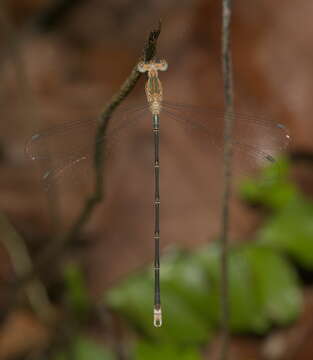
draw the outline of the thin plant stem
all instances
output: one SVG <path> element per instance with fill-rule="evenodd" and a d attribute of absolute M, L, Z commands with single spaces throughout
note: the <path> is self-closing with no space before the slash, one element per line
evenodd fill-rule
<path fill-rule="evenodd" d="M 227 115 L 233 111 L 233 86 L 232 69 L 231 48 L 230 35 L 231 13 L 231 0 L 222 0 L 222 64 L 224 92 L 225 111 L 224 124 L 224 184 L 222 200 L 221 230 L 220 239 L 220 262 L 221 284 L 221 337 L 220 360 L 227 360 L 229 356 L 229 345 L 230 341 L 229 320 L 230 316 L 229 303 L 229 297 L 228 260 L 229 232 L 230 224 L 230 203 L 232 175 L 232 157 L 233 153 L 232 144 L 232 138 L 233 120 L 232 116 Z"/>
<path fill-rule="evenodd" d="M 1 240 L 11 260 L 12 266 L 14 268 L 16 275 L 20 277 L 29 272 L 33 268 L 32 260 L 23 238 L 20 236 L 10 223 L 7 218 L 3 213 L 0 213 L 0 220 Z M 48 295 L 43 283 L 36 277 L 28 283 L 24 290 L 30 305 L 38 316 L 41 319 L 45 322 L 50 323 L 55 318 L 55 310 L 49 299 Z"/>

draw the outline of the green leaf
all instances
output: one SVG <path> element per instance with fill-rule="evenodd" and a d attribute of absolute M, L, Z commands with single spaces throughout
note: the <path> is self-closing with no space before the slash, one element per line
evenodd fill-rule
<path fill-rule="evenodd" d="M 240 195 L 246 200 L 252 203 L 260 204 L 275 210 L 282 208 L 290 202 L 298 197 L 299 193 L 295 186 L 288 181 L 289 164 L 286 159 L 281 159 L 271 166 L 265 168 L 259 179 L 247 179 L 242 182 L 240 188 Z"/>
<path fill-rule="evenodd" d="M 301 303 L 301 295 L 297 278 L 295 273 L 290 265 L 284 259 L 271 249 L 253 244 L 234 248 L 229 251 L 229 290 L 230 312 L 230 325 L 233 332 L 254 332 L 260 334 L 264 333 L 273 323 L 282 325 L 291 321 L 299 314 Z M 212 291 L 211 303 L 216 315 L 215 321 L 219 323 L 220 295 L 220 275 L 219 252 L 218 246 L 215 245 L 211 248 L 203 249 L 198 253 L 198 257 L 203 262 L 203 266 L 206 266 L 210 280 Z"/>
<path fill-rule="evenodd" d="M 163 323 L 162 327 L 156 329 L 153 325 L 153 279 L 152 272 L 148 273 L 138 274 L 129 278 L 117 287 L 109 291 L 105 301 L 109 304 L 111 308 L 121 313 L 128 318 L 131 324 L 150 338 L 163 342 L 178 342 L 191 344 L 205 342 L 208 338 L 210 331 L 210 323 L 191 305 L 189 301 L 182 296 L 177 290 L 179 286 L 172 288 L 166 280 L 164 286 L 161 272 L 162 292 L 162 301 Z M 167 263 L 168 268 L 172 266 Z"/>
<path fill-rule="evenodd" d="M 283 251 L 295 259 L 304 267 L 311 269 L 313 269 L 313 205 L 300 197 L 299 198 L 291 202 L 278 213 L 272 216 L 258 233 L 258 242 L 271 246 L 278 250 Z"/>
<path fill-rule="evenodd" d="M 103 346 L 98 344 L 87 338 L 83 337 L 78 337 L 74 342 L 70 350 L 70 356 L 65 352 L 58 353 L 54 360 L 66 360 L 70 359 L 81 360 L 115 360 L 116 358 L 114 354 L 109 350 Z"/>
<path fill-rule="evenodd" d="M 244 253 L 239 249 L 231 249 L 229 253 L 229 291 L 230 313 L 230 326 L 233 332 L 251 332 L 263 333 L 269 326 L 269 322 L 264 314 L 260 310 L 256 296 L 253 280 L 251 276 L 251 272 L 250 265 L 246 258 Z M 219 249 L 217 245 L 214 245 L 202 250 L 198 254 L 198 258 L 201 259 L 203 266 L 207 267 L 207 272 L 212 290 L 211 304 L 212 315 L 216 323 L 220 323 L 220 295 L 221 291 L 220 276 Z"/>
<path fill-rule="evenodd" d="M 230 304 L 230 313 L 231 311 L 230 321 L 231 329 L 236 332 L 246 332 L 250 331 L 259 333 L 263 333 L 267 330 L 269 323 L 264 313 L 260 310 L 256 293 L 250 265 L 244 253 L 240 249 L 231 251 L 229 258 L 229 282 Z"/>
<path fill-rule="evenodd" d="M 258 309 L 273 323 L 279 325 L 285 325 L 295 319 L 299 314 L 301 307 L 301 295 L 299 283 L 295 272 L 289 263 L 281 256 L 270 249 L 265 247 L 250 245 L 243 250 L 252 270 L 252 278 L 254 285 L 256 298 L 258 301 Z"/>
<path fill-rule="evenodd" d="M 199 352 L 196 348 L 190 347 L 187 348 L 183 347 L 178 347 L 174 345 L 166 344 L 160 344 L 140 342 L 135 348 L 134 355 L 134 360 L 158 360 L 162 359 L 163 360 L 201 360 L 202 358 Z"/>
<path fill-rule="evenodd" d="M 131 323 L 142 331 L 149 333 L 151 332 L 152 311 L 153 297 L 153 285 L 147 273 L 139 273 L 131 276 L 115 287 L 109 290 L 105 297 L 105 301 L 110 307 L 126 316 Z"/>
<path fill-rule="evenodd" d="M 80 338 L 77 342 L 75 350 L 76 354 L 76 359 L 79 360 L 112 360 L 115 358 L 111 352 L 103 347 L 85 338 Z"/>
<path fill-rule="evenodd" d="M 175 252 L 163 259 L 162 264 L 162 291 L 175 293 L 180 298 L 192 309 L 192 312 L 196 314 L 206 322 L 208 330 L 213 327 L 210 306 L 211 295 L 210 286 L 205 269 L 200 265 L 195 256 L 181 252 Z"/>
<path fill-rule="evenodd" d="M 64 271 L 64 277 L 66 289 L 66 300 L 68 304 L 70 309 L 79 317 L 85 317 L 90 307 L 90 302 L 88 293 L 83 273 L 78 265 L 74 263 L 69 263 L 66 267 Z"/>
<path fill-rule="evenodd" d="M 152 272 L 139 274 L 133 276 L 108 293 L 106 300 L 113 309 L 125 315 L 133 325 L 149 338 L 160 343 L 198 344 L 208 340 L 214 327 L 220 323 L 220 251 L 217 243 L 189 255 L 182 253 L 173 253 L 162 261 L 162 287 L 164 325 L 156 330 L 152 324 L 152 307 L 153 279 Z M 230 313 L 230 325 L 233 332 L 251 332 L 262 334 L 273 324 L 285 324 L 293 320 L 300 312 L 301 296 L 295 273 L 289 264 L 273 250 L 259 245 L 252 244 L 234 248 L 229 251 L 229 281 Z"/>

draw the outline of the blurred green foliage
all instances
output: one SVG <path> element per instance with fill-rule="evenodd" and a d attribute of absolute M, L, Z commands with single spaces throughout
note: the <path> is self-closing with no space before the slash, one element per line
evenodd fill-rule
<path fill-rule="evenodd" d="M 67 306 L 71 311 L 73 315 L 80 321 L 83 321 L 87 318 L 91 305 L 83 272 L 80 267 L 78 263 L 70 262 L 64 270 L 64 282 L 66 290 L 65 293 L 65 299 Z"/>
<path fill-rule="evenodd" d="M 257 232 L 254 239 L 250 239 L 246 244 L 231 248 L 229 254 L 229 290 L 231 315 L 230 324 L 232 333 L 247 333 L 264 334 L 274 326 L 282 326 L 292 323 L 301 311 L 302 296 L 299 280 L 294 266 L 285 256 L 292 257 L 302 266 L 309 269 L 313 268 L 313 206 L 288 179 L 290 166 L 287 159 L 283 159 L 263 171 L 261 178 L 245 180 L 239 189 L 244 201 L 269 209 L 263 225 Z M 132 275 L 127 279 L 113 288 L 106 294 L 105 301 L 115 311 L 121 314 L 140 335 L 140 340 L 134 348 L 133 358 L 137 360 L 158 358 L 167 359 L 199 359 L 199 345 L 208 342 L 218 328 L 220 319 L 219 305 L 220 301 L 220 287 L 219 248 L 218 243 L 214 242 L 189 254 L 177 249 L 164 256 L 162 262 L 162 269 L 163 327 L 155 329 L 152 324 L 153 275 L 150 269 Z"/>
<path fill-rule="evenodd" d="M 67 360 L 71 359 L 80 360 L 112 360 L 116 359 L 115 355 L 109 350 L 91 340 L 86 337 L 77 337 L 73 342 L 68 350 L 59 353 L 55 356 L 55 360 Z"/>
<path fill-rule="evenodd" d="M 142 342 L 138 342 L 134 350 L 134 358 L 137 360 L 148 360 L 146 359 L 153 360 L 167 359 L 176 360 L 201 360 L 202 358 L 199 351 L 192 347 L 179 347 L 174 344 L 169 344 L 161 346 L 156 346 L 152 343 Z"/>
<path fill-rule="evenodd" d="M 300 284 L 294 264 L 290 261 L 291 257 L 301 266 L 309 270 L 313 268 L 313 206 L 288 179 L 289 165 L 286 160 L 282 160 L 277 164 L 267 169 L 258 180 L 247 179 L 240 188 L 241 196 L 247 201 L 267 209 L 263 225 L 256 233 L 254 238 L 241 245 L 233 246 L 229 252 L 229 281 L 230 325 L 232 333 L 252 333 L 260 335 L 267 333 L 274 326 L 284 326 L 294 322 L 301 310 L 302 296 Z M 220 319 L 220 271 L 219 258 L 220 250 L 217 242 L 213 242 L 209 245 L 188 253 L 175 248 L 162 258 L 162 271 L 163 327 L 154 329 L 152 321 L 153 287 L 153 274 L 152 267 L 133 274 L 109 291 L 105 296 L 105 302 L 113 310 L 125 318 L 137 334 L 137 339 L 131 347 L 132 358 L 136 360 L 146 359 L 197 360 L 201 358 L 200 345 L 206 344 L 218 330 Z M 88 306 L 84 284 L 78 270 L 74 267 L 68 269 L 66 275 L 68 291 L 68 300 L 78 313 L 85 312 Z M 84 354 L 88 353 L 88 359 L 113 359 L 112 354 L 95 344 L 79 339 L 73 345 L 80 355 L 75 358 L 84 360 Z"/>
<path fill-rule="evenodd" d="M 289 173 L 290 165 L 286 158 L 282 158 L 271 166 L 264 168 L 261 176 L 257 179 L 247 179 L 243 181 L 240 187 L 240 192 L 243 198 L 252 204 L 257 204 L 262 205 L 274 211 L 278 211 L 300 196 L 299 190 L 296 187 L 289 179 Z"/>
<path fill-rule="evenodd" d="M 106 346 L 96 343 L 88 337 L 82 334 L 81 329 L 87 322 L 92 307 L 92 303 L 88 293 L 86 280 L 80 264 L 75 262 L 70 262 L 64 269 L 63 275 L 65 288 L 64 297 L 67 311 L 67 322 L 69 326 L 64 336 L 66 336 L 65 343 L 60 351 L 57 350 L 53 359 L 56 360 L 115 360 L 116 358 L 115 354 Z"/>
<path fill-rule="evenodd" d="M 140 273 L 132 276 L 117 287 L 111 290 L 105 299 L 111 307 L 125 316 L 131 324 L 152 341 L 167 344 L 197 345 L 208 341 L 211 334 L 218 327 L 219 321 L 220 274 L 219 265 L 219 250 L 216 243 L 190 254 L 179 251 L 172 252 L 170 256 L 163 260 L 162 287 L 164 318 L 164 323 L 161 329 L 152 327 L 152 312 L 153 276 L 147 272 Z M 232 249 L 229 254 L 229 277 L 231 314 L 230 325 L 233 332 L 263 334 L 273 325 L 284 325 L 289 323 L 297 317 L 301 306 L 301 294 L 296 274 L 292 266 L 279 254 L 270 248 L 259 245 L 251 244 Z M 190 273 L 185 276 L 189 268 Z"/>
<path fill-rule="evenodd" d="M 241 190 L 243 197 L 251 203 L 263 205 L 271 209 L 271 214 L 259 230 L 256 237 L 258 243 L 261 243 L 286 254 L 297 262 L 301 266 L 309 270 L 313 270 L 313 204 L 288 180 L 289 172 L 289 165 L 287 160 L 281 160 L 279 163 L 272 167 L 265 169 L 263 176 L 257 181 L 249 180 L 243 183 Z M 265 181 L 269 176 L 276 181 Z"/>

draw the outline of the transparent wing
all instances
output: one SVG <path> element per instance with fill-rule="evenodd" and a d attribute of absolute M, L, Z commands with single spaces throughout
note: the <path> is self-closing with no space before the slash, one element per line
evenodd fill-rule
<path fill-rule="evenodd" d="M 95 136 L 98 122 L 94 120 L 81 120 L 66 123 L 34 134 L 27 143 L 25 150 L 28 157 L 33 160 L 39 160 L 42 165 L 42 178 L 46 186 L 55 181 L 61 179 L 72 170 L 86 163 L 92 163 L 95 141 Z M 282 152 L 289 144 L 290 136 L 285 126 L 269 120 L 263 116 L 256 116 L 239 112 L 233 112 L 226 115 L 234 119 L 233 143 L 234 147 L 234 170 L 249 173 L 267 164 L 275 161 L 277 155 Z M 165 134 L 172 143 L 174 137 L 179 137 L 179 129 L 187 130 L 189 139 L 183 139 L 185 151 L 192 150 L 189 146 L 200 148 L 204 151 L 204 155 L 210 162 L 215 156 L 222 165 L 224 122 L 224 109 L 213 109 L 202 107 L 164 102 L 161 117 L 161 139 Z M 120 142 L 125 140 L 125 130 L 137 126 L 132 126 L 137 122 L 144 127 L 147 120 L 151 116 L 147 110 L 147 104 L 135 107 L 119 109 L 114 113 L 109 125 L 106 136 L 99 140 L 100 143 L 105 142 L 106 155 Z M 164 118 L 173 119 L 178 126 L 175 130 L 171 129 L 172 122 L 167 124 Z M 138 141 L 136 147 L 143 149 L 144 143 Z M 149 135 L 151 125 L 149 121 Z"/>
<path fill-rule="evenodd" d="M 42 177 L 45 187 L 49 187 L 50 183 L 60 180 L 64 175 L 68 174 L 79 165 L 92 162 L 95 145 L 96 132 L 98 125 L 98 121 L 94 120 L 79 120 L 61 124 L 61 125 L 37 132 L 32 136 L 26 144 L 25 148 L 26 156 L 32 160 L 37 160 L 41 163 Z M 115 112 L 111 119 L 105 136 L 97 141 L 100 143 L 105 143 L 105 154 L 108 155 L 112 149 L 119 141 L 120 136 L 122 132 L 132 126 L 137 120 L 141 118 L 142 113 L 146 110 L 147 105 L 130 108 L 124 108 Z"/>
<path fill-rule="evenodd" d="M 234 161 L 233 166 L 235 171 L 246 173 L 254 172 L 257 169 L 275 161 L 277 156 L 285 150 L 290 141 L 290 136 L 288 130 L 284 125 L 271 121 L 263 116 L 256 116 L 245 113 L 237 112 L 230 112 L 225 115 L 234 120 L 233 137 L 233 142 Z M 182 105 L 165 102 L 163 105 L 163 110 L 164 116 L 174 120 L 182 125 L 185 129 L 194 134 L 194 146 L 202 146 L 208 151 L 215 152 L 222 163 L 224 135 L 224 118 L 225 114 L 223 109 L 213 109 L 191 106 L 193 105 Z"/>

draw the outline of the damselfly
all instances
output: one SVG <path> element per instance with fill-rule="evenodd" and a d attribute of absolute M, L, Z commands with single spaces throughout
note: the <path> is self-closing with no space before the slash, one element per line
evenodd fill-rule
<path fill-rule="evenodd" d="M 154 267 L 155 288 L 154 293 L 154 326 L 158 327 L 162 325 L 162 319 L 160 289 L 160 158 L 160 118 L 181 124 L 184 128 L 194 130 L 201 135 L 202 140 L 197 139 L 197 143 L 204 143 L 222 155 L 223 149 L 223 132 L 224 116 L 234 117 L 233 145 L 234 153 L 234 160 L 240 168 L 260 167 L 275 161 L 276 154 L 282 152 L 291 140 L 286 128 L 281 124 L 272 122 L 263 117 L 258 117 L 238 112 L 225 113 L 222 109 L 212 109 L 193 106 L 176 104 L 163 101 L 163 94 L 162 85 L 158 76 L 158 72 L 167 70 L 167 64 L 165 60 L 138 64 L 138 72 L 147 72 L 148 77 L 145 88 L 147 100 L 147 104 L 129 110 L 117 111 L 114 115 L 109 128 L 104 138 L 99 141 L 105 143 L 106 152 L 110 150 L 110 145 L 118 141 L 122 132 L 144 117 L 148 113 L 152 114 L 152 125 L 154 144 L 154 242 L 155 246 Z M 26 151 L 32 160 L 44 160 L 50 157 L 55 165 L 44 172 L 43 179 L 47 184 L 62 177 L 69 169 L 92 159 L 95 146 L 94 139 L 94 134 L 98 124 L 96 120 L 82 120 L 71 122 L 34 134 L 26 145 Z M 84 135 L 76 138 L 76 132 Z"/>

